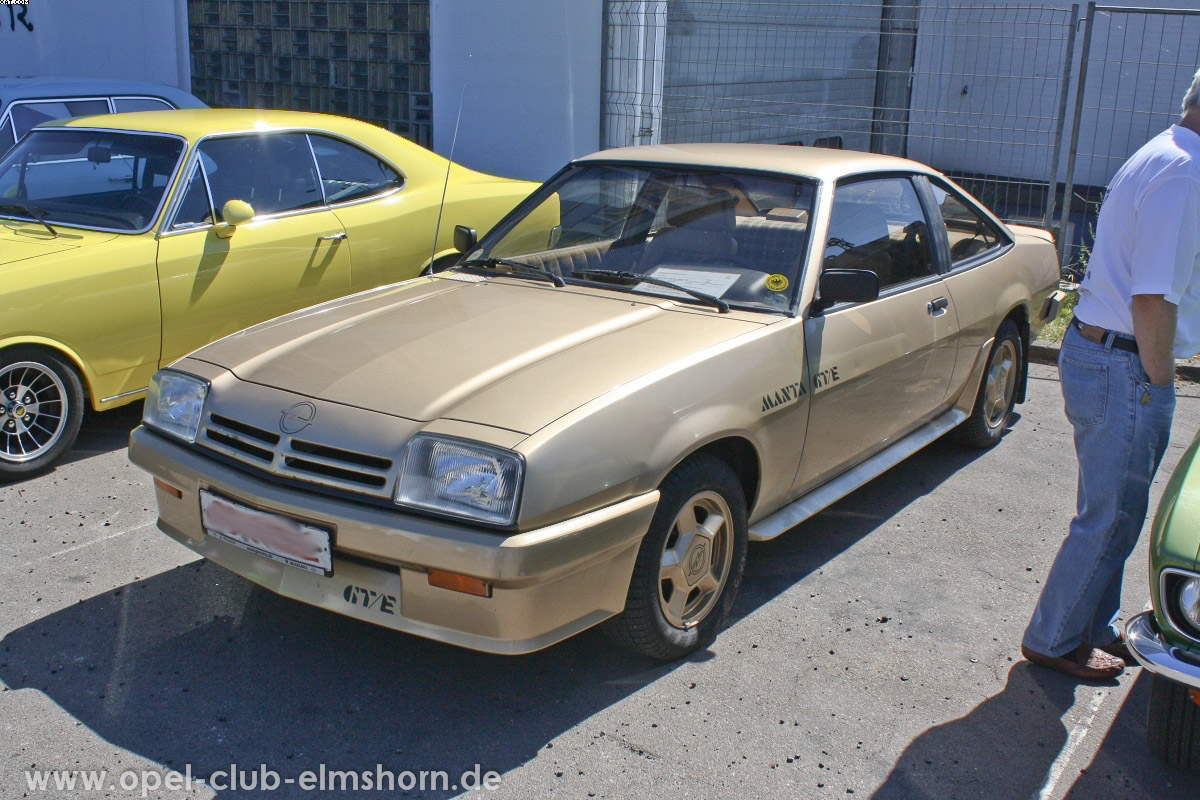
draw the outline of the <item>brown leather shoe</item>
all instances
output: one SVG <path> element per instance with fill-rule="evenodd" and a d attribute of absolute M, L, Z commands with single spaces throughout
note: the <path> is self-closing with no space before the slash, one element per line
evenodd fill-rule
<path fill-rule="evenodd" d="M 1054 669 L 1076 678 L 1084 680 L 1104 680 L 1114 678 L 1124 670 L 1125 664 L 1124 660 L 1103 650 L 1084 644 L 1072 652 L 1056 657 L 1045 655 L 1031 650 L 1022 644 L 1021 649 L 1022 655 L 1031 662 Z"/>
<path fill-rule="evenodd" d="M 1136 659 L 1131 653 L 1123 636 L 1106 645 L 1096 648 L 1124 661 L 1127 666 L 1140 666 Z"/>

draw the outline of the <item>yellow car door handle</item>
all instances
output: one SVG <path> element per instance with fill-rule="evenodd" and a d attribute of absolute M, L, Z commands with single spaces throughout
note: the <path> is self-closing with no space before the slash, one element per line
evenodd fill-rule
<path fill-rule="evenodd" d="M 338 241 L 348 239 L 348 234 L 344 231 L 333 234 L 320 236 L 318 238 L 319 241 Z"/>

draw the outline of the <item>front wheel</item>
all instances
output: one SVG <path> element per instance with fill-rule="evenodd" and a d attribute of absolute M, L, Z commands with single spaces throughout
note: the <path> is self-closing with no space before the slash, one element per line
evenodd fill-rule
<path fill-rule="evenodd" d="M 983 378 L 971 416 L 958 429 L 957 435 L 960 441 L 970 446 L 982 449 L 990 447 L 999 441 L 1009 424 L 1016 400 L 1017 384 L 1021 376 L 1024 352 L 1019 332 L 1012 320 L 1006 319 L 997 331 L 988 359 Z"/>
<path fill-rule="evenodd" d="M 1200 771 L 1200 705 L 1193 701 L 1188 687 L 1158 675 L 1152 675 L 1147 718 L 1147 735 L 1149 748 L 1154 755 L 1169 765 L 1189 770 Z"/>
<path fill-rule="evenodd" d="M 712 643 L 724 622 L 738 592 L 745 564 L 747 541 L 747 514 L 744 494 L 738 479 L 725 461 L 702 455 L 682 464 L 660 485 L 661 498 L 637 557 L 624 612 L 603 625 L 604 634 L 618 646 L 658 659 L 675 659 Z"/>
<path fill-rule="evenodd" d="M 52 466 L 74 442 L 82 421 L 84 397 L 81 380 L 73 368 L 47 351 L 35 348 L 14 348 L 0 353 L 0 480 L 12 480 L 32 476 Z"/>

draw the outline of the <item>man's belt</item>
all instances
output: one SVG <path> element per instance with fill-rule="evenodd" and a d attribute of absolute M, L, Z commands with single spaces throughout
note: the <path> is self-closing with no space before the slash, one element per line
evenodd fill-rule
<path fill-rule="evenodd" d="M 1106 344 L 1110 339 L 1112 348 L 1134 353 L 1138 352 L 1137 341 L 1131 336 L 1082 322 L 1076 317 L 1072 317 L 1071 323 L 1083 338 L 1098 344 Z"/>

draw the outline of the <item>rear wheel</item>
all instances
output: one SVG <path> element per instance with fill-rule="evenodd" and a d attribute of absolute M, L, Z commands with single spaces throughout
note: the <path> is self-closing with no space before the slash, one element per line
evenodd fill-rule
<path fill-rule="evenodd" d="M 51 467 L 74 442 L 82 421 L 84 397 L 82 383 L 74 368 L 49 351 L 23 347 L 9 349 L 0 354 L 0 480 L 12 480 L 31 476 Z"/>
<path fill-rule="evenodd" d="M 990 447 L 999 441 L 1010 422 L 1017 394 L 1017 383 L 1020 379 L 1024 355 L 1021 339 L 1013 320 L 1006 319 L 997 331 L 971 416 L 957 430 L 957 436 L 964 444 L 981 449 Z"/>
<path fill-rule="evenodd" d="M 603 625 L 604 634 L 618 646 L 662 660 L 678 658 L 713 642 L 736 598 L 745 564 L 747 537 L 746 505 L 742 488 L 731 468 L 721 460 L 702 455 L 682 464 L 660 485 L 661 499 L 637 557 L 624 612 Z"/>
<path fill-rule="evenodd" d="M 1190 770 L 1200 771 L 1200 706 L 1193 702 L 1187 686 L 1157 675 L 1151 675 L 1151 681 L 1147 720 L 1147 735 L 1149 748 L 1155 756 L 1170 765 Z"/>

